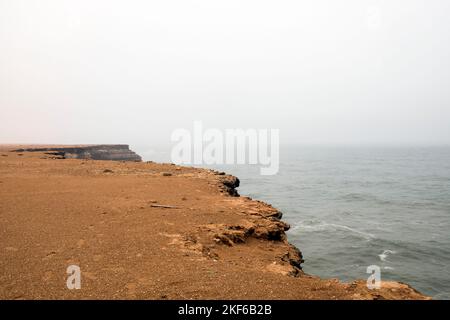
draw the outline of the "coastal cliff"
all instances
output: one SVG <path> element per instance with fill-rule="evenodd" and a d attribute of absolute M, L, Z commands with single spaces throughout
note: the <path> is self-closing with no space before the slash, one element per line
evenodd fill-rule
<path fill-rule="evenodd" d="M 14 150 L 16 152 L 44 152 L 47 154 L 51 154 L 66 159 L 84 159 L 101 160 L 124 161 L 142 161 L 141 157 L 131 150 L 128 145 L 122 144 L 116 144 L 112 145 L 99 145 L 77 146 L 67 146 L 47 147 L 25 148 Z"/>
<path fill-rule="evenodd" d="M 4 231 L 1 235 L 0 266 L 0 298 L 9 299 L 267 299 L 429 299 L 407 285 L 396 282 L 383 282 L 381 289 L 369 291 L 364 280 L 346 284 L 334 279 L 322 279 L 302 272 L 303 257 L 300 251 L 289 243 L 286 235 L 289 225 L 281 220 L 283 214 L 269 204 L 239 195 L 236 189 L 240 182 L 236 177 L 212 170 L 149 162 L 92 161 L 90 157 L 85 159 L 66 157 L 74 148 L 58 149 L 23 147 L 19 148 L 0 148 L 0 219 Z M 66 270 L 69 265 L 80 266 L 82 279 L 82 290 L 68 290 L 65 284 Z M 65 160 L 56 160 L 53 152 L 64 152 Z"/>

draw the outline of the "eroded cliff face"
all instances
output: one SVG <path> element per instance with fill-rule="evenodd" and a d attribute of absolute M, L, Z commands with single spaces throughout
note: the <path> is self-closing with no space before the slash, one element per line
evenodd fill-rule
<path fill-rule="evenodd" d="M 121 144 L 116 144 L 114 145 L 99 145 L 59 147 L 50 147 L 30 148 L 18 149 L 13 151 L 20 152 L 44 152 L 65 159 L 84 159 L 101 160 L 124 161 L 142 161 L 141 157 L 131 150 L 130 151 L 129 145 Z"/>

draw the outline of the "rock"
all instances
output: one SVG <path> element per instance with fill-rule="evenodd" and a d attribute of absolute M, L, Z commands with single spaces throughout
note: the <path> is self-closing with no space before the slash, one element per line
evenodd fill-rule
<path fill-rule="evenodd" d="M 164 172 L 160 175 L 165 176 L 172 176 L 172 173 L 166 172 Z"/>
<path fill-rule="evenodd" d="M 14 150 L 14 152 L 52 152 L 52 154 L 56 153 L 64 159 L 83 159 L 102 160 L 125 161 L 142 161 L 141 157 L 129 149 L 129 145 L 88 145 L 90 146 L 68 147 L 57 147 L 35 148 Z"/>
<path fill-rule="evenodd" d="M 222 189 L 232 196 L 239 197 L 239 195 L 236 189 L 237 188 L 239 187 L 240 183 L 239 179 L 236 177 L 229 175 L 221 175 L 221 176 L 220 180 L 223 185 Z"/>
<path fill-rule="evenodd" d="M 113 173 L 113 171 L 109 169 L 105 169 L 104 171 L 103 169 L 103 173 Z"/>
<path fill-rule="evenodd" d="M 286 253 L 282 258 L 282 260 L 290 263 L 290 265 L 294 267 L 294 272 L 297 271 L 296 276 L 302 269 L 301 263 L 305 263 L 304 262 L 302 254 L 299 249 L 292 245 L 289 245 L 289 249 Z"/>

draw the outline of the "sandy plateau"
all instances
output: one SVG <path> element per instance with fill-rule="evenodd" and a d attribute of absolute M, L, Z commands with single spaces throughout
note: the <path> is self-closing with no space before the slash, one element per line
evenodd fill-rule
<path fill-rule="evenodd" d="M 279 211 L 268 204 L 237 195 L 238 178 L 210 170 L 143 162 L 106 161 L 83 159 L 65 159 L 47 152 L 12 152 L 18 146 L 6 145 L 0 147 L 0 299 L 423 299 L 427 298 L 405 284 L 386 281 L 379 290 L 368 290 L 364 280 L 347 283 L 306 275 L 301 269 L 302 257 L 300 251 L 288 243 L 285 232 L 289 227 L 281 218 Z M 69 265 L 78 265 L 81 269 L 81 290 L 69 290 L 66 286 L 66 270 Z"/>

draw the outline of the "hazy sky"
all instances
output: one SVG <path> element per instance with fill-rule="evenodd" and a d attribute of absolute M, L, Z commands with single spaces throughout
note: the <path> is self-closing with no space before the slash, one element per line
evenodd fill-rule
<path fill-rule="evenodd" d="M 345 0 L 276 1 L 246 0 L 166 0 L 162 1 L 44 0 L 0 0 L 0 143 L 124 143 L 146 145 L 169 144 L 171 131 L 181 127 L 190 129 L 194 120 L 202 120 L 205 127 L 230 128 L 280 128 L 281 143 L 320 144 L 450 144 L 450 0 L 389 0 L 385 1 Z"/>

